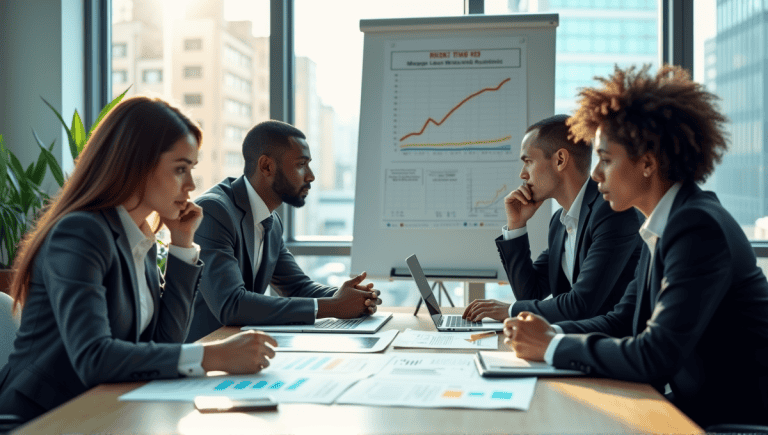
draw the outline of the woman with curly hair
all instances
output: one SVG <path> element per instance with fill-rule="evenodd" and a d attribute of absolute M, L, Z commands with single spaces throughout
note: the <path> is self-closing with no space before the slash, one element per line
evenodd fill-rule
<path fill-rule="evenodd" d="M 714 107 L 715 96 L 690 79 L 686 70 L 667 65 L 651 76 L 647 66 L 639 70 L 617 68 L 611 78 L 598 78 L 602 86 L 580 90 L 579 110 L 568 120 L 574 139 L 592 141 L 600 159 L 591 176 L 615 212 L 635 207 L 647 217 L 639 232 L 645 243 L 636 272 L 622 299 L 608 314 L 581 321 L 569 321 L 551 325 L 540 317 L 527 312 L 505 321 L 506 341 L 521 358 L 544 361 L 557 367 L 580 370 L 588 374 L 651 384 L 660 390 L 669 385 L 668 398 L 701 426 L 722 423 L 768 423 L 768 281 L 756 263 L 754 252 L 742 229 L 711 192 L 702 191 L 697 185 L 709 176 L 727 148 L 723 126 L 726 120 Z"/>

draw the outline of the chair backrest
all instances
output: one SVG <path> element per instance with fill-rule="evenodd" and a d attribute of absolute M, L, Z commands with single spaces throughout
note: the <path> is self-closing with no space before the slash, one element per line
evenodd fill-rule
<path fill-rule="evenodd" d="M 13 299 L 6 293 L 0 291 L 0 368 L 5 365 L 13 348 L 13 344 L 20 322 L 20 318 L 13 315 L 12 306 L 13 308 Z"/>

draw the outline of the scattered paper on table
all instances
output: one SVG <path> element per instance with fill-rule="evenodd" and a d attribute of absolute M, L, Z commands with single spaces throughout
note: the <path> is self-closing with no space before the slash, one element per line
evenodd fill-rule
<path fill-rule="evenodd" d="M 278 353 L 271 361 L 267 371 L 276 371 L 290 373 L 310 373 L 328 375 L 338 375 L 362 377 L 368 377 L 380 372 L 393 358 L 393 354 L 380 354 L 368 355 L 336 353 Z"/>
<path fill-rule="evenodd" d="M 417 377 L 422 381 L 428 379 L 442 381 L 448 379 L 467 381 L 481 379 L 474 362 L 474 356 L 470 354 L 426 353 L 412 353 L 390 353 L 392 358 L 385 367 L 376 373 L 374 377 Z"/>
<path fill-rule="evenodd" d="M 443 349 L 467 349 L 471 350 L 488 349 L 498 349 L 498 339 L 497 335 L 480 339 L 473 342 L 467 342 L 471 335 L 478 333 L 477 331 L 471 332 L 449 332 L 419 331 L 410 329 L 406 329 L 397 336 L 393 343 L 393 347 L 398 348 L 420 348 Z"/>
<path fill-rule="evenodd" d="M 511 409 L 528 410 L 535 390 L 536 378 L 496 379 L 491 380 L 479 379 L 473 381 L 457 380 L 436 380 L 418 381 L 407 379 L 377 376 L 367 379 L 361 380 L 335 401 L 339 404 L 353 404 L 377 406 L 394 406 L 436 408 L 448 407 L 482 409 Z"/>
<path fill-rule="evenodd" d="M 360 378 L 355 377 L 333 376 L 321 376 L 303 373 L 299 375 L 274 372 L 266 372 L 253 375 L 217 376 L 168 380 L 156 380 L 118 397 L 122 401 L 175 401 L 192 402 L 196 396 L 224 396 L 233 399 L 248 399 L 272 397 L 279 403 L 304 403 L 331 404 L 342 392 L 346 390 Z"/>

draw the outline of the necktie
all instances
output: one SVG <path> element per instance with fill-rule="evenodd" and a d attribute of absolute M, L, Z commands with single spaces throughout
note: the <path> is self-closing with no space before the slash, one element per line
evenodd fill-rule
<path fill-rule="evenodd" d="M 261 272 L 264 268 L 266 263 L 265 259 L 269 257 L 269 236 L 270 232 L 273 222 L 273 215 L 271 214 L 267 218 L 261 221 L 264 230 L 262 239 L 261 248 L 262 253 L 261 258 L 260 266 L 257 271 L 255 279 L 254 278 L 255 284 L 260 283 L 263 278 L 261 276 Z"/>

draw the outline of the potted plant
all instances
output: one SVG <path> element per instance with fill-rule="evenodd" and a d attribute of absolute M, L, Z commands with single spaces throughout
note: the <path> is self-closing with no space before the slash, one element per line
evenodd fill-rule
<path fill-rule="evenodd" d="M 0 291 L 8 292 L 12 273 L 10 268 L 13 264 L 19 243 L 24 235 L 29 230 L 40 211 L 51 197 L 40 187 L 49 168 L 59 187 L 64 185 L 65 178 L 60 165 L 52 153 L 55 140 L 46 147 L 33 129 L 33 135 L 40 150 L 37 160 L 24 169 L 18 158 L 5 146 L 2 135 L 0 135 Z M 86 134 L 84 126 L 77 110 L 73 115 L 71 126 L 67 125 L 56 109 L 43 98 L 44 103 L 50 107 L 65 128 L 72 157 L 75 161 L 94 129 L 111 109 L 120 102 L 128 90 L 127 90 L 103 108 L 90 130 Z"/>

